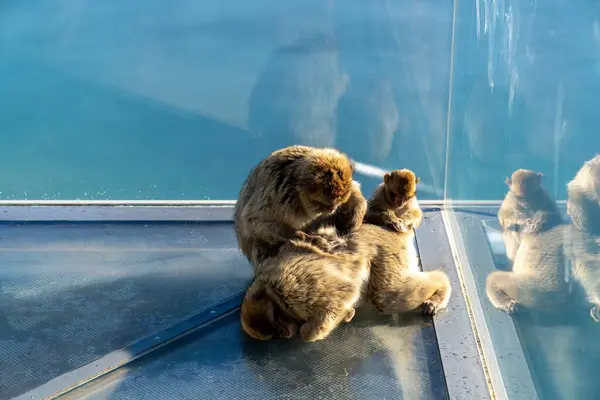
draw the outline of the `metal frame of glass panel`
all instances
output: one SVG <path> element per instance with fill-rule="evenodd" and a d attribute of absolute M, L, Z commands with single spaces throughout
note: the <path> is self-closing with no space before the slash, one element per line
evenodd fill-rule
<path fill-rule="evenodd" d="M 466 255 L 461 251 L 459 229 L 454 213 L 445 208 L 440 201 L 420 201 L 428 220 L 417 230 L 416 239 L 423 270 L 443 269 L 450 276 L 453 292 L 448 309 L 433 318 L 434 325 L 448 392 L 450 398 L 507 398 L 491 344 L 489 336 L 473 284 Z M 183 201 L 177 202 L 116 201 L 0 201 L 0 222 L 37 221 L 117 221 L 232 221 L 234 201 Z M 51 398 L 67 392 L 114 370 L 148 353 L 183 337 L 224 316 L 237 311 L 243 297 L 243 292 L 154 334 L 148 336 L 126 347 L 110 353 L 82 367 L 57 377 L 33 390 L 16 397 L 16 399 L 34 399 Z M 521 358 L 520 354 L 512 354 L 511 358 Z"/>

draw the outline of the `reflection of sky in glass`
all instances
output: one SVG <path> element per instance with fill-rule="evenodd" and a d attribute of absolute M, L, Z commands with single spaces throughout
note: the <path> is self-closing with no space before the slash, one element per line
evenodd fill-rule
<path fill-rule="evenodd" d="M 155 0 L 148 2 L 40 2 L 34 7 L 16 3 L 2 5 L 0 45 L 6 61 L 1 63 L 0 128 L 7 140 L 0 151 L 0 165 L 16 172 L 0 178 L 0 198 L 221 199 L 234 198 L 248 169 L 274 148 L 297 143 L 340 147 L 357 161 L 380 168 L 410 167 L 417 170 L 425 184 L 422 198 L 440 197 L 443 185 L 444 143 L 451 30 L 451 8 L 423 2 L 411 6 L 382 1 L 373 2 L 368 8 L 359 2 L 288 2 L 276 5 L 269 1 L 224 3 L 182 1 L 175 7 L 169 2 Z M 369 191 L 381 178 L 360 176 Z"/>

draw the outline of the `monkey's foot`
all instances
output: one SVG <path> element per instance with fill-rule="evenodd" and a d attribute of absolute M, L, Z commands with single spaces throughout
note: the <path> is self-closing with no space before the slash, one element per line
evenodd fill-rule
<path fill-rule="evenodd" d="M 292 338 L 295 334 L 298 328 L 295 322 L 290 322 L 276 321 L 275 326 L 276 336 L 280 338 L 287 339 Z"/>
<path fill-rule="evenodd" d="M 432 316 L 436 314 L 442 309 L 441 305 L 437 302 L 429 300 L 426 300 L 423 304 L 423 314 L 427 316 Z"/>
<path fill-rule="evenodd" d="M 355 309 L 353 308 L 349 310 L 344 318 L 344 320 L 346 323 L 351 322 L 351 321 L 355 315 Z"/>
<path fill-rule="evenodd" d="M 510 300 L 506 306 L 503 309 L 507 314 L 512 315 L 517 313 L 522 310 L 522 306 L 514 300 Z"/>
<path fill-rule="evenodd" d="M 595 306 L 590 309 L 590 315 L 595 322 L 600 322 L 600 308 L 597 306 Z"/>

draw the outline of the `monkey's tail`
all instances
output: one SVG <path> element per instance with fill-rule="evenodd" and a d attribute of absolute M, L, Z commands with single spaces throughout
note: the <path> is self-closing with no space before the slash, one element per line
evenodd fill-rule
<path fill-rule="evenodd" d="M 254 279 L 247 291 L 241 306 L 241 325 L 243 330 L 251 337 L 258 340 L 269 340 L 273 338 L 276 332 L 275 319 L 275 305 L 268 295 L 266 285 L 258 279 Z"/>

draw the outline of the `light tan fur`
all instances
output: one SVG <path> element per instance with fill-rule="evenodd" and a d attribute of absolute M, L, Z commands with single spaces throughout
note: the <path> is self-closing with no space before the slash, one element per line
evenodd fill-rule
<path fill-rule="evenodd" d="M 486 281 L 486 290 L 489 300 L 495 307 L 508 313 L 514 313 L 522 307 L 540 312 L 551 313 L 557 312 L 568 301 L 571 291 L 568 261 L 565 257 L 565 241 L 568 225 L 559 225 L 548 230 L 537 233 L 521 233 L 521 242 L 516 252 L 513 264 L 512 271 L 495 271 L 489 274 Z"/>
<path fill-rule="evenodd" d="M 399 232 L 408 232 L 418 227 L 422 220 L 423 215 L 418 203 L 416 195 L 416 186 L 419 180 L 411 170 L 405 169 L 393 171 L 384 175 L 384 181 L 375 190 L 373 194 L 368 201 L 367 209 L 364 222 L 380 226 L 384 226 Z"/>
<path fill-rule="evenodd" d="M 402 169 L 385 174 L 383 183 L 378 186 L 368 201 L 368 206 L 364 224 L 353 236 L 359 252 L 365 255 L 370 262 L 370 275 L 368 289 L 368 298 L 378 311 L 384 313 L 397 313 L 411 311 L 421 307 L 426 315 L 432 315 L 447 306 L 451 293 L 451 288 L 447 275 L 441 271 L 421 272 L 415 247 L 413 229 L 419 226 L 423 217 L 416 195 L 416 186 L 420 179 L 410 170 Z"/>
<path fill-rule="evenodd" d="M 501 226 L 506 230 L 512 230 L 524 233 L 535 233 L 550 229 L 563 222 L 559 211 L 554 201 L 542 185 L 542 174 L 531 170 L 519 169 L 513 172 L 511 178 L 506 178 L 506 184 L 510 187 L 498 212 L 498 218 Z"/>
<path fill-rule="evenodd" d="M 600 322 L 600 155 L 597 155 L 583 165 L 567 186 L 568 191 L 567 212 L 571 219 L 572 225 L 568 236 L 570 241 L 569 256 L 573 262 L 573 277 L 583 288 L 589 301 L 592 305 L 590 315 L 595 322 Z"/>
<path fill-rule="evenodd" d="M 344 235 L 354 232 L 361 226 L 367 205 L 358 185 L 352 178 L 353 169 L 348 157 L 334 149 L 323 149 L 304 146 L 291 146 L 272 153 L 251 171 L 241 190 L 234 214 L 236 234 L 239 246 L 254 268 L 255 276 L 242 304 L 241 317 L 242 327 L 250 336 L 259 339 L 270 339 L 277 336 L 288 337 L 293 336 L 297 321 L 303 321 L 300 332 L 307 341 L 323 339 L 341 320 L 350 320 L 354 312 L 354 306 L 364 280 L 368 274 L 366 263 L 360 256 L 341 256 L 330 253 L 343 241 Z M 332 226 L 335 239 L 329 239 L 316 233 L 320 226 Z M 339 293 L 339 302 L 326 301 L 333 293 Z M 356 281 L 349 278 L 353 274 L 359 276 Z"/>
<path fill-rule="evenodd" d="M 505 181 L 509 188 L 504 200 L 499 209 L 498 218 L 503 230 L 503 238 L 508 259 L 514 262 L 521 240 L 522 234 L 535 233 L 546 231 L 562 223 L 560 213 L 554 201 L 542 185 L 543 174 L 531 170 L 519 169 L 513 172 L 512 176 Z"/>

